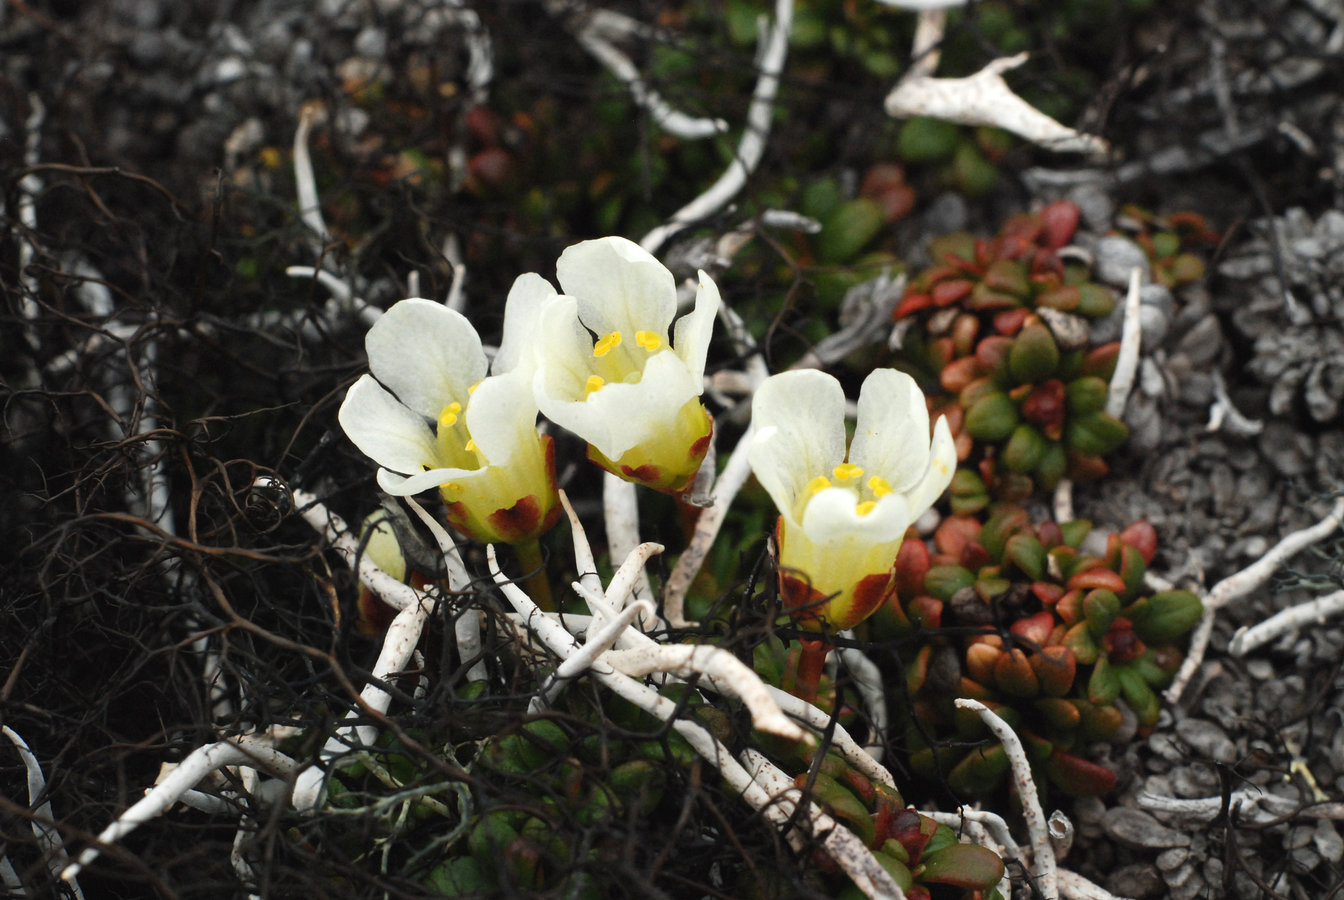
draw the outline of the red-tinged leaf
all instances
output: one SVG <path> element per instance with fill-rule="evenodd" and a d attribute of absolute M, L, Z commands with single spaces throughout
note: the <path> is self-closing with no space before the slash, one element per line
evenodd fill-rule
<path fill-rule="evenodd" d="M 1048 639 L 1055 625 L 1054 615 L 1048 611 L 1043 611 L 1019 619 L 1011 625 L 1010 632 L 1030 645 L 1037 647 L 1043 646 Z"/>
<path fill-rule="evenodd" d="M 935 546 L 941 553 L 959 557 L 967 543 L 976 542 L 981 532 L 981 524 L 972 516 L 950 516 L 944 518 L 935 532 L 934 539 Z M 965 471 L 972 477 L 979 478 L 969 470 L 958 470 L 958 475 Z M 984 487 L 982 482 L 979 487 L 983 491 Z"/>
<path fill-rule="evenodd" d="M 939 380 L 942 387 L 950 393 L 958 394 L 973 381 L 987 374 L 978 360 L 973 356 L 965 356 L 950 363 L 943 368 L 939 375 Z"/>
<path fill-rule="evenodd" d="M 1037 296 L 1035 302 L 1037 307 L 1045 307 L 1067 312 L 1072 312 L 1078 307 L 1081 299 L 1081 293 L 1079 287 L 1074 285 L 1058 285 L 1045 290 Z"/>
<path fill-rule="evenodd" d="M 940 281 L 931 288 L 930 295 L 934 306 L 942 308 L 957 303 L 970 294 L 975 286 L 975 282 L 965 278 L 957 277 Z"/>
<path fill-rule="evenodd" d="M 1067 244 L 1076 231 L 1080 218 L 1080 209 L 1073 201 L 1059 200 L 1046 205 L 1038 214 L 1043 224 L 1043 232 L 1040 243 L 1051 250 L 1057 250 Z"/>
<path fill-rule="evenodd" d="M 980 319 L 974 315 L 968 313 L 964 313 L 957 317 L 952 326 L 952 336 L 955 349 L 959 356 L 972 355 L 975 349 L 980 327 Z"/>
<path fill-rule="evenodd" d="M 1078 589 L 1065 592 L 1056 604 L 1055 611 L 1057 616 L 1067 625 L 1071 626 L 1082 621 L 1084 615 L 1082 603 L 1085 591 Z"/>
<path fill-rule="evenodd" d="M 913 623 L 924 628 L 933 629 L 941 627 L 941 615 L 943 608 L 943 601 L 927 595 L 920 595 L 912 599 L 907 605 L 907 611 Z"/>
<path fill-rule="evenodd" d="M 993 683 L 993 675 L 994 667 L 1002 653 L 1001 648 L 982 641 L 977 641 L 966 647 L 965 658 L 967 676 L 978 684 L 987 686 Z"/>
<path fill-rule="evenodd" d="M 945 884 L 969 890 L 988 891 L 1002 878 L 1005 870 L 1004 862 L 999 856 L 986 848 L 971 843 L 958 843 L 933 853 L 929 853 L 922 857 L 914 873 L 922 883 Z"/>
<path fill-rule="evenodd" d="M 1050 697 L 1063 697 L 1072 688 L 1076 674 L 1076 661 L 1072 653 L 1066 646 L 1044 646 L 1040 652 L 1032 656 L 1031 661 L 1041 687 L 1042 693 Z"/>
<path fill-rule="evenodd" d="M 1012 346 L 1012 338 L 1004 335 L 990 335 L 979 341 L 975 349 L 975 355 L 987 373 L 1001 375 L 1006 373 L 1008 354 Z"/>
<path fill-rule="evenodd" d="M 902 846 L 911 861 L 919 860 L 926 846 L 937 831 L 937 823 L 911 809 L 904 809 L 893 815 L 889 828 L 889 840 L 894 840 Z"/>
<path fill-rule="evenodd" d="M 900 599 L 909 600 L 922 592 L 925 578 L 931 565 L 929 548 L 917 534 L 908 530 L 905 539 L 896 555 L 895 568 L 897 593 Z"/>
<path fill-rule="evenodd" d="M 1022 308 L 1008 309 L 995 314 L 993 318 L 993 326 L 995 331 L 1002 335 L 1014 335 L 1020 330 L 1030 314 L 1030 310 Z"/>
<path fill-rule="evenodd" d="M 1112 342 L 1093 349 L 1086 354 L 1080 369 L 1080 375 L 1093 376 L 1100 378 L 1108 383 L 1113 374 L 1120 349 L 1119 342 Z"/>
<path fill-rule="evenodd" d="M 1014 697 L 1033 697 L 1038 695 L 1040 689 L 1039 682 L 1024 651 L 1017 648 L 1012 648 L 1000 656 L 995 664 L 994 675 L 997 687 L 1005 693 Z"/>
<path fill-rule="evenodd" d="M 1050 782 L 1066 793 L 1075 796 L 1097 796 L 1111 791 L 1116 785 L 1116 774 L 1104 766 L 1056 749 L 1042 766 Z"/>
<path fill-rule="evenodd" d="M 1120 533 L 1120 540 L 1138 550 L 1142 556 L 1145 564 L 1151 565 L 1157 546 L 1157 534 L 1153 526 L 1145 520 L 1140 519 L 1132 523 Z"/>
<path fill-rule="evenodd" d="M 933 301 L 931 296 L 927 293 L 907 293 L 901 300 L 893 311 L 892 318 L 898 321 L 914 313 L 932 306 Z"/>
<path fill-rule="evenodd" d="M 1065 592 L 1064 588 L 1058 585 L 1038 581 L 1031 584 L 1031 592 L 1047 607 L 1051 607 L 1059 603 Z"/>
<path fill-rule="evenodd" d="M 1003 781 L 1009 769 L 1008 758 L 1002 744 L 996 743 L 970 751 L 948 774 L 947 784 L 951 789 L 959 794 L 981 796 L 993 792 Z"/>
<path fill-rule="evenodd" d="M 1118 596 L 1126 590 L 1126 586 L 1120 575 L 1108 569 L 1102 568 L 1098 559 L 1099 566 L 1082 571 L 1078 571 L 1069 578 L 1066 584 L 1067 588 L 1087 591 L 1099 588 L 1115 592 Z"/>

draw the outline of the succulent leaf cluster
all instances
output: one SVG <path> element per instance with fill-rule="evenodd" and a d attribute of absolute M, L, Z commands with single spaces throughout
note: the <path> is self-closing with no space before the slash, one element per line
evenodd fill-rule
<path fill-rule="evenodd" d="M 1209 227 L 1202 215 L 1192 212 L 1176 212 L 1164 216 L 1153 213 L 1131 204 L 1121 208 L 1119 216 L 1120 222 L 1147 254 L 1151 267 L 1152 280 L 1168 288 L 1174 288 L 1201 279 L 1205 273 L 1205 263 L 1195 249 L 1217 244 L 1222 237 Z"/>
<path fill-rule="evenodd" d="M 898 789 L 872 780 L 853 768 L 836 751 L 828 751 L 816 765 L 811 751 L 796 744 L 785 752 L 784 767 L 800 770 L 794 780 L 797 787 L 810 792 L 811 799 L 862 839 L 910 900 L 928 900 L 932 897 L 949 900 L 993 900 L 1000 896 L 995 886 L 1004 875 L 1004 863 L 998 855 L 983 847 L 959 840 L 952 829 L 908 807 Z M 839 870 L 829 859 L 818 853 L 816 863 L 821 872 L 834 873 Z M 837 895 L 847 900 L 864 896 L 852 885 Z"/>
<path fill-rule="evenodd" d="M 1120 701 L 1131 711 L 1141 732 L 1155 724 L 1159 710 L 1158 691 L 1170 682 L 1183 657 L 1175 642 L 1198 622 L 1203 608 L 1196 594 L 1182 590 L 1149 592 L 1143 580 L 1158 545 L 1154 528 L 1142 520 L 1109 537 L 1103 556 L 1079 549 L 1092 528 L 1087 521 L 1033 523 L 1023 508 L 1004 504 L 982 525 L 970 516 L 950 516 L 935 535 L 935 553 L 919 540 L 906 540 L 897 561 L 898 596 L 873 621 L 877 637 L 915 637 L 916 648 L 906 656 L 906 742 L 914 770 L 929 776 L 945 774 L 952 790 L 971 795 L 987 794 L 1002 786 L 1009 764 L 1000 744 L 977 745 L 989 736 L 978 717 L 955 708 L 955 698 L 983 701 L 1019 732 L 1033 764 L 1050 784 L 1072 795 L 1100 794 L 1115 786 L 1114 772 L 1085 758 L 1088 744 L 1115 738 L 1125 720 Z"/>
<path fill-rule="evenodd" d="M 913 279 L 893 314 L 896 320 L 913 320 L 904 332 L 902 346 L 907 363 L 944 392 L 931 398 L 933 413 L 948 416 L 962 466 L 952 490 L 954 513 L 970 513 L 984 508 L 992 498 L 1019 502 L 1038 489 L 1052 489 L 1064 476 L 1080 481 L 1098 478 L 1109 471 L 1104 459 L 1128 438 L 1128 427 L 1104 410 L 1119 348 L 1116 342 L 1094 346 L 1088 339 L 1088 321 L 1112 313 L 1115 301 L 1108 288 L 1089 280 L 1088 267 L 1060 255 L 1078 227 L 1079 209 L 1068 201 L 1058 201 L 1037 212 L 1012 217 L 991 241 L 959 233 L 934 240 L 930 249 L 936 264 Z"/>

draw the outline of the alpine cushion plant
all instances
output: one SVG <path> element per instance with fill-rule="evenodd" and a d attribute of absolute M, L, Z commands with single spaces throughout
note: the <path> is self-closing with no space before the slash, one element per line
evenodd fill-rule
<path fill-rule="evenodd" d="M 721 299 L 716 285 L 701 271 L 694 309 L 674 324 L 678 297 L 672 272 L 636 244 L 618 236 L 580 242 L 564 250 L 556 265 L 561 294 L 538 276 L 523 276 L 514 287 L 537 310 L 536 333 L 546 338 L 530 341 L 536 402 L 547 418 L 589 442 L 589 458 L 619 477 L 673 494 L 689 488 L 708 450 L 714 422 L 701 401 L 706 354 Z"/>
<path fill-rule="evenodd" d="M 854 439 L 846 450 L 844 389 L 833 376 L 814 370 L 790 371 L 768 378 L 753 398 L 754 436 L 748 452 L 751 468 L 780 511 L 775 534 L 780 592 L 787 609 L 803 628 L 819 632 L 849 630 L 884 605 L 895 590 L 894 564 L 907 528 L 948 487 L 957 461 L 947 421 L 939 419 L 929 444 L 929 419 L 924 396 L 911 377 L 892 369 L 875 369 L 861 387 Z M 805 642 L 797 682 L 800 693 L 814 695 L 825 650 L 825 641 Z"/>
<path fill-rule="evenodd" d="M 451 526 L 475 541 L 521 545 L 535 541 L 559 516 L 552 439 L 536 431 L 537 406 L 529 382 L 521 372 L 505 371 L 518 355 L 509 338 L 518 327 L 508 321 L 518 308 L 511 302 L 506 310 L 505 344 L 496 360 L 496 374 L 487 377 L 488 362 L 478 334 L 464 316 L 433 301 L 415 298 L 397 302 L 376 322 L 365 337 L 370 370 L 350 388 L 338 414 L 339 423 L 355 445 L 379 465 L 378 484 L 389 494 L 405 497 L 436 486 L 440 490 Z"/>

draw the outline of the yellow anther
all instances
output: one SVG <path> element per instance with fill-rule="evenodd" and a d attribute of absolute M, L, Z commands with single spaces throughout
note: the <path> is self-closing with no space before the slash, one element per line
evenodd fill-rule
<path fill-rule="evenodd" d="M 461 493 L 463 489 L 462 485 L 450 482 L 441 486 L 442 491 L 450 493 Z"/>
<path fill-rule="evenodd" d="M 810 497 L 831 486 L 831 481 L 824 476 L 817 476 L 809 481 L 805 488 L 806 496 Z"/>
<path fill-rule="evenodd" d="M 833 470 L 833 474 L 836 479 L 840 481 L 846 481 L 860 477 L 864 471 L 861 467 L 851 463 L 846 462 L 836 466 Z"/>
<path fill-rule="evenodd" d="M 885 479 L 879 476 L 872 476 L 867 483 L 869 488 L 876 497 L 881 497 L 892 492 L 892 488 L 889 482 Z"/>
<path fill-rule="evenodd" d="M 453 402 L 443 408 L 438 421 L 439 428 L 447 428 L 455 425 L 462 410 L 461 403 Z"/>
<path fill-rule="evenodd" d="M 593 353 L 595 357 L 602 357 L 620 344 L 622 339 L 622 334 L 618 331 L 613 331 L 604 336 L 597 341 L 594 346 Z"/>
<path fill-rule="evenodd" d="M 605 381 L 601 376 L 595 375 L 591 375 L 587 380 L 585 387 L 585 396 L 589 395 L 601 389 L 604 385 Z"/>
<path fill-rule="evenodd" d="M 477 451 L 477 447 L 473 440 L 469 439 L 464 446 L 464 449 L 468 452 L 473 453 Z"/>
<path fill-rule="evenodd" d="M 657 351 L 661 347 L 663 342 L 661 337 L 657 333 L 646 330 L 641 330 L 636 333 L 636 341 L 638 345 L 647 351 L 652 352 Z"/>
<path fill-rule="evenodd" d="M 469 387 L 468 391 L 469 395 L 473 394 L 476 390 L 483 382 L 483 380 L 477 382 Z"/>
<path fill-rule="evenodd" d="M 872 512 L 872 511 L 877 505 L 876 501 L 865 501 L 860 503 L 856 507 L 856 511 L 859 516 L 865 516 Z"/>

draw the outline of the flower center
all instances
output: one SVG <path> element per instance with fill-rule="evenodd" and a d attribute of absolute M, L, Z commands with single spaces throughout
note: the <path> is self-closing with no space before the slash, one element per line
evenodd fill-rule
<path fill-rule="evenodd" d="M 644 367 L 650 355 L 666 348 L 665 341 L 656 331 L 640 330 L 634 334 L 634 347 L 624 343 L 623 333 L 619 331 L 608 332 L 595 340 L 593 347 L 592 373 L 586 380 L 583 392 L 584 400 L 609 383 L 637 383 L 641 380 Z"/>
<path fill-rule="evenodd" d="M 453 401 L 443 407 L 437 419 L 436 436 L 436 446 L 438 457 L 438 464 L 443 467 L 473 470 L 481 468 L 486 462 L 468 433 L 461 403 Z"/>
<path fill-rule="evenodd" d="M 853 463 L 843 462 L 833 468 L 830 476 L 820 475 L 813 478 L 805 485 L 799 500 L 797 516 L 800 521 L 808 503 L 816 495 L 827 488 L 837 487 L 845 489 L 854 497 L 856 514 L 866 516 L 876 508 L 878 500 L 893 491 L 889 481 L 881 476 L 873 475 L 864 480 L 864 468 Z"/>

